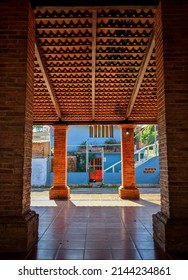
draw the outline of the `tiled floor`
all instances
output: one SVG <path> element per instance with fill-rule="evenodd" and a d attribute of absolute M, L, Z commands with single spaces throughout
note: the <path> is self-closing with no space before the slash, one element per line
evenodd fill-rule
<path fill-rule="evenodd" d="M 165 254 L 153 240 L 152 233 L 152 214 L 160 211 L 160 197 L 159 193 L 142 193 L 139 201 L 120 200 L 117 194 L 99 194 L 85 193 L 78 194 L 72 193 L 70 201 L 54 200 L 48 200 L 48 191 L 41 191 L 39 192 L 32 192 L 32 209 L 39 213 L 39 239 L 38 243 L 33 250 L 24 256 L 15 256 L 15 258 L 28 259 L 52 259 L 81 260 L 85 259 L 89 260 L 104 259 L 125 259 L 137 260 L 142 259 L 176 259 L 177 256 Z M 14 256 L 4 256 L 4 259 L 14 258 Z"/>

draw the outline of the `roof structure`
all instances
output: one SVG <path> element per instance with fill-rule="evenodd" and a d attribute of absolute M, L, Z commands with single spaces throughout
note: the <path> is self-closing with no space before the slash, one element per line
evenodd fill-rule
<path fill-rule="evenodd" d="M 154 25 L 155 7 L 130 7 L 126 6 L 108 7 L 99 6 L 59 7 L 42 7 L 34 8 L 36 24 L 36 48 L 34 90 L 34 123 L 51 124 L 59 122 L 69 124 L 110 124 L 133 123 L 137 124 L 156 123 L 157 119 L 156 75 Z"/>

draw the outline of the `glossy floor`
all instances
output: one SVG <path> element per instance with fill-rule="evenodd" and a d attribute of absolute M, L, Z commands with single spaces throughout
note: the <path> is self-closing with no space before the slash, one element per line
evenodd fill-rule
<path fill-rule="evenodd" d="M 158 191 L 153 193 L 142 192 L 140 200 L 132 201 L 119 199 L 118 195 L 114 193 L 100 193 L 96 194 L 90 193 L 71 193 L 71 199 L 67 201 L 59 200 L 49 200 L 48 195 L 48 191 L 35 191 L 31 193 L 32 200 L 31 205 L 32 209 L 39 213 L 39 240 L 35 247 L 26 255 L 15 256 L 15 258 L 35 260 L 44 259 L 52 259 L 81 260 L 85 259 L 90 260 L 106 259 L 107 260 L 122 260 L 157 259 L 161 260 L 170 259 L 177 259 L 179 257 L 165 254 L 153 240 L 152 215 L 160 210 L 160 195 Z M 11 257 L 3 255 L 5 259 Z M 184 256 L 179 256 L 184 259 Z"/>

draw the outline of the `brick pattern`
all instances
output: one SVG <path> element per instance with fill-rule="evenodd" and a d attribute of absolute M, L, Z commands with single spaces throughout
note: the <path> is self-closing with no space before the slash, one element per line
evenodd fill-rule
<path fill-rule="evenodd" d="M 120 195 L 121 198 L 138 198 L 139 196 L 139 192 L 136 188 L 135 185 L 135 171 L 134 150 L 134 125 L 121 125 L 121 150 L 122 170 L 122 185 Z M 127 190 L 127 191 L 124 190 L 128 189 Z"/>
<path fill-rule="evenodd" d="M 67 184 L 67 126 L 56 125 L 55 127 L 54 125 L 54 187 L 60 187 L 64 186 L 64 188 Z"/>
<path fill-rule="evenodd" d="M 34 75 L 33 71 L 34 63 L 34 21 L 33 10 L 31 9 L 29 1 L 14 1 L 8 0 L 0 3 L 0 24 L 1 28 L 0 37 L 0 47 L 1 51 L 0 60 L 0 75 L 1 79 L 0 84 L 1 97 L 0 114 L 0 149 L 1 153 L 0 160 L 0 226 L 2 230 L 0 233 L 0 250 L 9 251 L 20 251 L 29 249 L 37 241 L 38 216 L 32 211 L 30 211 L 30 193 L 31 171 L 32 137 L 33 109 L 33 85 Z"/>
<path fill-rule="evenodd" d="M 1 81 L 0 86 L 1 94 L 0 127 L 0 141 L 1 157 L 0 170 L 1 174 L 0 183 L 0 215 L 15 215 L 28 212 L 30 205 L 30 186 L 31 164 L 32 142 L 32 116 L 33 88 L 34 44 L 34 20 L 32 8 L 28 10 L 29 1 L 7 1 L 0 4 L 1 20 L 0 46 L 1 50 L 0 63 L 0 71 Z"/>
<path fill-rule="evenodd" d="M 188 135 L 187 131 L 188 127 L 188 78 L 188 43 L 185 35 L 187 32 L 188 24 L 186 15 L 188 11 L 188 1 L 182 1 L 179 2 L 175 1 L 162 1 L 156 14 L 155 27 L 156 36 L 157 78 L 158 106 L 158 117 L 160 149 L 161 191 L 161 211 L 169 217 L 187 217 L 188 209 L 188 163 L 187 159 L 188 143 Z"/>
<path fill-rule="evenodd" d="M 65 125 L 54 125 L 54 181 L 53 186 L 50 191 L 50 197 L 51 199 L 60 198 L 68 198 L 70 194 L 69 192 L 69 188 L 67 186 L 67 133 L 68 127 Z"/>
<path fill-rule="evenodd" d="M 32 158 L 47 158 L 50 154 L 50 142 L 33 142 L 32 145 Z"/>
<path fill-rule="evenodd" d="M 161 212 L 157 213 L 153 218 L 154 224 L 154 238 L 165 251 L 188 252 L 188 245 L 186 237 L 188 233 L 188 163 L 187 159 L 188 143 L 188 121 L 188 78 L 188 42 L 186 36 L 188 25 L 187 17 L 188 7 L 188 2 L 185 0 L 180 1 L 170 0 L 165 1 L 161 1 L 156 14 L 155 24 L 156 44 L 157 83 L 158 107 L 159 146 L 160 148 L 160 166 L 161 208 Z"/>
<path fill-rule="evenodd" d="M 134 158 L 134 126 L 132 125 L 124 125 L 122 126 L 121 127 L 121 147 L 122 167 L 122 186 L 126 188 L 135 188 L 135 177 Z"/>

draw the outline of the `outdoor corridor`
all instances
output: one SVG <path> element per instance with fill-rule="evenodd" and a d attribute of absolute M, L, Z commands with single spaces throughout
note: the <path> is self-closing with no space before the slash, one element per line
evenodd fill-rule
<path fill-rule="evenodd" d="M 81 260 L 85 259 L 90 260 L 121 260 L 160 259 L 176 259 L 176 256 L 165 254 L 153 240 L 152 219 L 152 215 L 160 210 L 160 198 L 159 189 L 141 189 L 141 199 L 132 201 L 120 199 L 113 189 L 110 193 L 103 193 L 108 190 L 94 189 L 87 190 L 81 189 L 79 191 L 71 190 L 71 200 L 49 200 L 49 190 L 37 191 L 31 191 L 31 206 L 39 215 L 39 240 L 35 248 L 26 255 L 15 255 L 15 259 L 44 260 L 42 259 L 55 260 Z M 14 259 L 13 254 L 11 257 L 7 255 L 7 259 Z"/>

